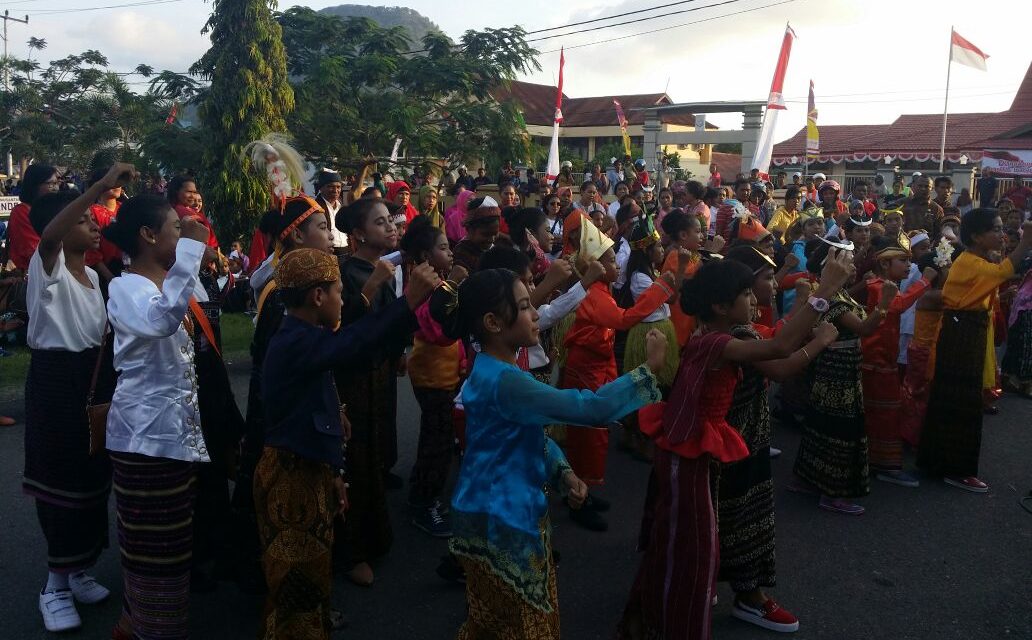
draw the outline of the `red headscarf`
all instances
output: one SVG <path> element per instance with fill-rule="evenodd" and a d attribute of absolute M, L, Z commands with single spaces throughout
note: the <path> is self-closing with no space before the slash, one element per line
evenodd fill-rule
<path fill-rule="evenodd" d="M 404 211 L 407 223 L 411 223 L 412 219 L 419 215 L 419 211 L 411 204 L 412 190 L 406 182 L 402 181 L 394 181 L 388 185 L 387 198 L 390 202 L 395 203 L 397 195 L 403 190 L 409 192 L 410 196 L 409 201 L 405 206 Z"/>

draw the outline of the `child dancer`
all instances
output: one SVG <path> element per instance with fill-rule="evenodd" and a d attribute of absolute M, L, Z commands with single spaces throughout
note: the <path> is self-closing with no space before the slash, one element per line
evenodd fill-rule
<path fill-rule="evenodd" d="M 623 308 L 632 307 L 653 284 L 659 276 L 656 270 L 663 260 L 663 252 L 659 234 L 649 216 L 640 216 L 634 220 L 628 240 L 631 250 L 626 267 L 626 282 L 616 296 Z M 668 304 L 664 303 L 627 332 L 622 361 L 622 371 L 629 371 L 641 365 L 645 358 L 646 336 L 655 328 L 667 337 L 667 365 L 657 376 L 661 390 L 667 393 L 672 385 L 677 366 L 678 345 L 676 331 L 670 319 L 670 309 Z M 637 414 L 630 414 L 625 420 L 626 445 L 641 459 L 649 459 L 648 443 L 638 427 Z M 678 253 L 685 262 L 691 255 L 683 250 Z"/>
<path fill-rule="evenodd" d="M 826 350 L 813 358 L 808 370 L 809 396 L 806 411 L 806 419 L 793 472 L 801 481 L 788 487 L 794 492 L 820 494 L 818 506 L 829 511 L 850 515 L 864 514 L 864 507 L 848 500 L 868 495 L 869 491 L 868 447 L 865 429 L 861 363 L 861 338 L 871 335 L 881 323 L 898 291 L 894 282 L 884 282 L 877 306 L 869 313 L 844 290 L 835 292 L 827 305 L 821 305 L 822 319 L 836 325 L 839 339 Z M 807 265 L 810 273 L 816 273 L 824 262 L 840 259 L 853 260 L 852 245 L 843 245 L 824 240 L 810 255 Z"/>
<path fill-rule="evenodd" d="M 918 456 L 918 465 L 929 473 L 942 476 L 947 484 L 981 494 L 988 491 L 988 485 L 977 477 L 982 431 L 982 394 L 990 318 L 989 314 L 998 286 L 1010 278 L 1032 247 L 1032 223 L 1024 222 L 1022 239 L 1013 252 L 998 265 L 988 261 L 989 252 L 1000 250 L 1003 240 L 1003 223 L 995 209 L 979 208 L 964 214 L 959 235 L 967 249 L 955 259 L 943 288 L 943 318 L 936 349 L 935 371 Z"/>
<path fill-rule="evenodd" d="M 432 536 L 446 538 L 452 534 L 441 499 L 449 475 L 454 448 L 453 407 L 463 369 L 464 354 L 462 343 L 442 335 L 438 324 L 430 318 L 428 304 L 423 304 L 416 313 L 421 328 L 415 334 L 413 347 L 407 361 L 407 369 L 421 413 L 417 453 L 410 477 L 409 504 L 413 509 L 412 524 Z M 400 244 L 407 260 L 411 265 L 429 264 L 440 278 L 449 277 L 452 267 L 452 253 L 444 231 L 437 227 L 424 215 L 414 218 Z M 458 273 L 450 275 L 453 281 L 463 279 Z"/>
<path fill-rule="evenodd" d="M 934 371 L 935 348 L 942 317 L 942 289 L 956 250 L 944 237 L 933 253 L 926 254 L 919 262 L 920 269 L 934 267 L 938 273 L 931 288 L 916 302 L 912 338 L 907 347 L 907 364 L 903 380 L 902 393 L 903 403 L 907 408 L 900 420 L 901 437 L 913 447 L 917 449 L 927 409 L 932 375 Z"/>
<path fill-rule="evenodd" d="M 557 640 L 560 634 L 555 563 L 551 551 L 547 503 L 548 488 L 568 495 L 571 506 L 580 507 L 587 495 L 587 486 L 574 474 L 558 446 L 544 435 L 545 423 L 606 424 L 660 397 L 652 371 L 662 368 L 666 345 L 659 333 L 650 338 L 648 366 L 640 367 L 594 391 L 557 390 L 534 379 L 516 366 L 516 351 L 538 343 L 537 317 L 525 286 L 511 270 L 492 269 L 475 273 L 458 287 L 442 286 L 431 300 L 434 317 L 440 320 L 448 335 L 457 339 L 471 335 L 481 348 L 462 394 L 466 417 L 466 450 L 452 500 L 452 524 L 455 534 L 449 545 L 465 569 L 468 618 L 457 636 L 464 640 L 487 638 L 528 638 Z"/>
<path fill-rule="evenodd" d="M 745 458 L 749 452 L 741 437 L 726 421 L 742 364 L 789 357 L 811 330 L 817 315 L 812 305 L 795 314 L 772 340 L 738 340 L 730 334 L 733 327 L 750 323 L 755 305 L 752 270 L 738 262 L 722 260 L 705 264 L 693 279 L 684 282 L 680 299 L 685 312 L 697 316 L 703 330 L 686 345 L 670 399 L 665 407 L 641 418 L 643 428 L 654 440 L 657 448 L 642 527 L 643 558 L 616 636 L 621 639 L 684 638 L 707 640 L 710 636 L 710 615 L 717 560 L 717 534 L 710 485 L 711 461 L 731 462 Z M 840 287 L 849 273 L 847 261 L 840 258 L 828 261 L 814 299 L 816 306 Z M 825 324 L 818 331 L 823 340 L 834 339 L 835 329 Z"/>
<path fill-rule="evenodd" d="M 28 220 L 41 240 L 28 262 L 27 308 L 29 313 L 27 341 L 32 353 L 25 391 L 26 408 L 24 492 L 34 498 L 38 519 L 47 545 L 48 579 L 37 600 L 46 630 L 53 632 L 75 629 L 82 624 L 74 603 L 95 604 L 108 598 L 110 592 L 87 573 L 108 543 L 108 500 L 112 472 L 106 452 L 100 451 L 91 456 L 86 404 L 107 402 L 115 385 L 109 350 L 105 350 L 107 322 L 99 275 L 85 263 L 88 252 L 98 250 L 100 233 L 89 208 L 106 190 L 117 188 L 134 174 L 133 165 L 115 164 L 82 195 L 71 192 L 45 194 L 34 201 Z"/>
<path fill-rule="evenodd" d="M 683 281 L 692 278 L 702 263 L 702 256 L 698 253 L 703 244 L 703 229 L 701 220 L 697 217 L 674 211 L 663 219 L 663 230 L 678 250 L 670 250 L 663 265 L 662 272 L 670 271 Z M 671 309 L 671 319 L 674 325 L 679 347 L 683 347 L 695 330 L 695 318 L 685 313 L 677 302 L 678 288 Z M 715 242 L 710 248 L 718 252 L 723 245 L 723 238 Z M 681 256 L 682 251 L 688 253 L 687 261 Z"/>
<path fill-rule="evenodd" d="M 343 444 L 349 435 L 331 373 L 334 368 L 357 365 L 373 356 L 382 341 L 407 335 L 413 321 L 413 310 L 422 304 L 439 280 L 427 264 L 413 269 L 405 297 L 339 331 L 342 289 L 336 257 L 316 249 L 299 249 L 288 254 L 277 264 L 276 281 L 287 312 L 266 353 L 264 394 L 268 429 L 254 481 L 255 503 L 263 549 L 263 566 L 269 589 L 260 634 L 262 638 L 328 638 L 333 624 L 330 605 L 331 563 L 335 517 L 348 509 Z"/>
<path fill-rule="evenodd" d="M 210 230 L 194 217 L 179 218 L 169 202 L 155 195 L 134 196 L 121 207 L 117 220 L 104 230 L 104 235 L 131 258 L 131 267 L 109 285 L 108 315 L 115 335 L 114 364 L 119 376 L 107 418 L 106 443 L 112 461 L 124 584 L 123 614 L 113 634 L 116 639 L 142 637 L 188 637 L 189 585 L 193 543 L 192 526 L 196 464 L 210 461 L 200 426 L 192 338 L 193 322 L 186 321 L 187 306 L 196 285 Z"/>
<path fill-rule="evenodd" d="M 898 364 L 900 321 L 901 314 L 915 304 L 920 296 L 929 288 L 936 275 L 935 269 L 927 268 L 923 273 L 921 279 L 911 285 L 905 294 L 896 294 L 886 309 L 885 319 L 874 332 L 862 339 L 862 372 L 865 425 L 869 446 L 869 464 L 877 479 L 906 487 L 917 487 L 919 483 L 915 477 L 903 470 L 903 442 L 900 429 L 901 409 L 901 383 Z M 908 245 L 901 245 L 898 237 L 883 236 L 875 239 L 870 248 L 870 256 L 873 262 L 875 278 L 866 281 L 867 294 L 866 302 L 869 313 L 874 313 L 875 307 L 882 299 L 882 291 L 887 283 L 897 284 L 909 273 L 911 255 Z"/>
<path fill-rule="evenodd" d="M 586 268 L 589 261 L 598 260 L 607 268 L 605 280 L 592 284 L 585 299 L 577 309 L 574 322 L 565 337 L 567 357 L 558 386 L 565 389 L 585 388 L 595 390 L 617 378 L 614 344 L 616 330 L 627 330 L 653 313 L 672 297 L 675 278 L 672 273 L 650 285 L 629 310 L 618 307 L 611 293 L 611 284 L 618 278 L 612 240 L 601 234 L 593 224 L 582 222 L 577 262 L 580 268 Z M 565 445 L 567 454 L 576 473 L 589 485 L 603 484 L 608 444 L 608 429 L 605 424 L 593 429 L 572 429 L 567 431 Z M 609 526 L 599 514 L 610 506 L 599 498 L 589 496 L 584 509 L 570 509 L 571 518 L 583 527 L 598 531 L 605 531 Z"/>

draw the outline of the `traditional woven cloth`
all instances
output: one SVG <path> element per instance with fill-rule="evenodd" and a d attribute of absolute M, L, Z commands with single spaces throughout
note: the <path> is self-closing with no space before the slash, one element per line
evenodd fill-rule
<path fill-rule="evenodd" d="M 195 487 L 195 466 L 188 462 L 112 452 L 113 483 L 116 500 L 124 585 L 123 620 L 128 621 L 136 638 L 186 639 L 189 635 L 189 586 L 192 561 L 193 527 L 192 517 Z"/>
<path fill-rule="evenodd" d="M 106 451 L 89 456 L 89 430 L 85 409 L 93 372 L 100 349 L 95 348 L 80 352 L 33 350 L 26 385 L 25 471 L 22 484 L 23 492 L 36 498 L 36 511 L 47 545 L 48 565 L 53 572 L 71 573 L 92 566 L 108 543 L 107 503 L 111 485 L 111 467 Z M 94 402 L 105 402 L 110 399 L 114 384 L 110 347 L 102 363 Z"/>
<path fill-rule="evenodd" d="M 795 475 L 816 486 L 824 495 L 831 497 L 856 498 L 869 494 L 869 476 L 860 364 L 861 355 L 859 338 L 836 323 L 840 332 L 837 341 L 818 355 L 809 369 L 810 399 L 801 441 L 794 468 Z M 822 320 L 834 322 L 850 311 L 862 319 L 867 316 L 862 307 L 844 293 L 838 293 Z"/>
<path fill-rule="evenodd" d="M 774 493 L 770 457 L 771 428 L 766 379 L 756 368 L 745 365 L 742 379 L 735 388 L 732 404 L 727 416 L 727 421 L 739 431 L 749 450 L 749 457 L 739 461 L 721 465 L 716 504 L 719 527 L 720 560 L 719 579 L 728 582 L 736 592 L 748 591 L 760 587 L 774 587 L 776 582 L 775 555 Z M 759 339 L 759 334 L 747 327 L 737 327 L 731 334 L 738 339 Z"/>
<path fill-rule="evenodd" d="M 943 313 L 936 353 L 935 370 L 917 460 L 918 466 L 930 473 L 961 476 L 977 476 L 983 420 L 982 398 L 983 365 L 985 360 L 988 325 L 988 314 L 982 309 L 960 311 L 947 309 Z"/>
<path fill-rule="evenodd" d="M 332 471 L 328 465 L 308 460 L 284 450 L 266 447 L 257 468 L 254 483 L 255 507 L 263 549 L 262 562 L 268 590 L 259 638 L 263 640 L 322 640 L 330 636 L 331 551 L 334 532 L 333 525 L 337 504 Z"/>

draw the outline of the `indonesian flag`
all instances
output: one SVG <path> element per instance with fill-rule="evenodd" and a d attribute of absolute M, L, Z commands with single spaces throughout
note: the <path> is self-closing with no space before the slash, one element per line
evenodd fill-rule
<path fill-rule="evenodd" d="M 563 119 L 561 110 L 563 91 L 562 92 L 563 81 L 564 53 L 561 47 L 556 104 L 552 135 L 546 172 L 546 178 L 550 184 L 558 178 L 560 166 L 558 141 L 559 131 L 559 127 Z"/>
<path fill-rule="evenodd" d="M 814 82 L 810 80 L 808 97 L 806 146 L 805 150 L 808 157 L 813 158 L 819 153 L 819 132 L 817 126 L 817 118 L 818 112 L 815 105 Z"/>
<path fill-rule="evenodd" d="M 750 168 L 758 169 L 761 177 L 769 179 L 768 171 L 774 142 L 773 138 L 779 112 L 786 109 L 783 94 L 783 86 L 793 43 L 796 35 L 790 26 L 786 25 L 782 46 L 778 57 L 767 105 L 761 129 Z"/>
<path fill-rule="evenodd" d="M 989 56 L 981 51 L 980 49 L 951 29 L 951 50 L 950 59 L 961 64 L 984 71 L 988 70 L 986 62 Z"/>

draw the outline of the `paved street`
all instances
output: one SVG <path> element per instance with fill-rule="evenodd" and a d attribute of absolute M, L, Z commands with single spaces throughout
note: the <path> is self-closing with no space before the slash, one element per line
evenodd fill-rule
<path fill-rule="evenodd" d="M 797 638 L 987 639 L 1032 638 L 1032 519 L 1017 503 L 1032 487 L 1032 401 L 1006 397 L 1000 404 L 1002 415 L 986 419 L 982 457 L 983 478 L 992 486 L 989 495 L 967 494 L 930 480 L 915 490 L 874 482 L 866 516 L 854 518 L 819 511 L 814 500 L 785 492 L 799 435 L 788 427 L 776 431 L 775 442 L 786 454 L 775 462 L 778 508 L 778 599 L 802 620 Z M 637 565 L 635 541 L 649 468 L 614 449 L 609 462 L 609 483 L 600 494 L 614 502 L 609 533 L 591 533 L 575 528 L 561 509 L 553 509 L 557 548 L 561 551 L 560 592 L 564 639 L 581 640 L 610 638 L 619 617 Z M 351 629 L 336 637 L 393 640 L 442 640 L 453 638 L 464 617 L 463 591 L 440 581 L 433 570 L 446 545 L 419 532 L 405 521 L 404 491 L 390 494 L 397 539 L 391 555 L 377 568 L 376 586 L 363 590 L 337 578 L 335 600 L 351 619 Z M 22 426 L 0 430 L 0 566 L 4 595 L 0 602 L 0 640 L 46 638 L 36 607 L 37 593 L 45 579 L 45 552 L 31 501 L 21 494 Z M 224 583 L 215 594 L 194 598 L 190 614 L 195 640 L 254 638 L 261 599 L 241 595 L 232 584 Z M 731 590 L 721 584 L 713 634 L 718 639 L 772 638 L 776 636 L 730 618 Z M 418 409 L 405 383 L 400 398 L 401 459 L 396 470 L 406 477 L 415 453 Z M 80 606 L 85 628 L 67 638 L 106 639 L 120 609 L 118 596 L 97 607 Z M 104 553 L 95 575 L 117 594 L 121 592 L 117 548 Z M 239 402 L 245 398 L 247 362 L 232 365 Z M 22 417 L 21 399 L 0 395 L 0 413 Z"/>

